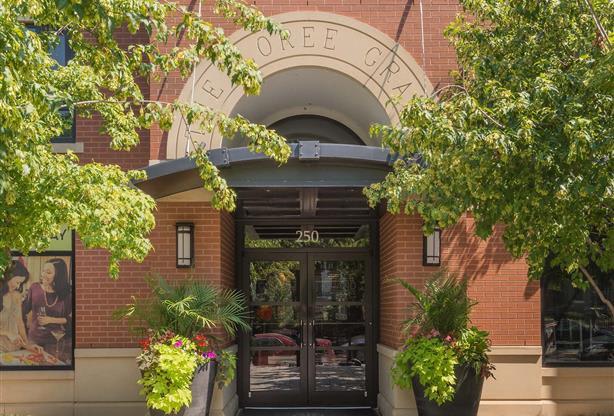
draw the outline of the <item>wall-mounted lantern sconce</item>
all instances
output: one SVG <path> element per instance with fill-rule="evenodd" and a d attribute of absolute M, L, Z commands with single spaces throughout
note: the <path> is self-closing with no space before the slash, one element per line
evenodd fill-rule
<path fill-rule="evenodd" d="M 194 263 L 194 225 L 191 223 L 176 223 L 176 246 L 177 250 L 176 263 L 177 268 L 186 268 L 193 267 Z"/>
<path fill-rule="evenodd" d="M 427 236 L 423 236 L 423 266 L 439 266 L 441 261 L 441 229 L 436 228 L 432 234 Z"/>

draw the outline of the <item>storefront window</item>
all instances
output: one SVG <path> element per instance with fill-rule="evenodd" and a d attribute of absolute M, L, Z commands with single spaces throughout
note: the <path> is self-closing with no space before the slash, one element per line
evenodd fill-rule
<path fill-rule="evenodd" d="M 13 251 L 13 260 L 7 276 L 0 283 L 0 370 L 33 369 L 72 369 L 74 360 L 74 237 L 73 232 L 65 229 L 52 242 L 48 251 L 40 253 L 32 252 L 25 254 Z"/>
<path fill-rule="evenodd" d="M 595 365 L 614 366 L 614 320 L 608 309 L 601 301 L 593 289 L 589 288 L 585 290 L 574 288 L 568 276 L 559 269 L 552 268 L 546 271 L 542 278 L 543 360 L 545 365 L 553 366 L 568 365 Z M 608 300 L 614 301 L 614 273 L 606 273 L 594 271 L 594 275 L 599 286 Z"/>

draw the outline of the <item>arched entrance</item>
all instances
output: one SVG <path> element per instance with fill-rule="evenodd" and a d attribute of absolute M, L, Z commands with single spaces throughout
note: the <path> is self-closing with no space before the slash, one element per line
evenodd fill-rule
<path fill-rule="evenodd" d="M 371 123 L 396 123 L 403 103 L 411 96 L 429 94 L 432 88 L 425 75 L 410 55 L 384 34 L 357 20 L 328 13 L 304 12 L 276 16 L 292 34 L 287 41 L 259 33 L 238 32 L 231 37 L 239 48 L 259 64 L 264 79 L 260 96 L 247 97 L 213 66 L 203 62 L 186 83 L 180 97 L 232 115 L 240 114 L 253 122 L 264 124 L 287 136 L 292 147 L 292 157 L 282 168 L 262 155 L 250 153 L 241 137 L 220 137 L 219 132 L 207 133 L 186 125 L 177 117 L 167 139 L 167 161 L 147 168 L 149 179 L 139 186 L 157 198 L 176 200 L 207 199 L 193 162 L 185 154 L 187 136 L 206 145 L 210 158 L 230 185 L 238 191 L 238 207 L 235 215 L 236 283 L 248 297 L 252 331 L 239 339 L 238 393 L 240 406 L 361 406 L 376 407 L 378 390 L 377 339 L 378 309 L 378 214 L 367 206 L 361 188 L 382 180 L 389 171 L 394 157 L 368 134 Z"/>
<path fill-rule="evenodd" d="M 232 110 L 232 115 L 240 114 L 252 121 L 272 127 L 278 126 L 285 127 L 283 121 L 294 120 L 295 130 L 302 123 L 302 132 L 308 137 L 301 137 L 302 141 L 312 137 L 324 142 L 321 135 L 339 136 L 332 141 L 339 143 L 379 146 L 379 142 L 370 136 L 369 129 L 372 123 L 389 124 L 392 116 L 386 112 L 386 107 L 368 89 L 357 80 L 346 74 L 330 68 L 301 66 L 287 68 L 272 74 L 264 79 L 260 96 L 242 96 Z M 353 142 L 340 140 L 347 134 L 332 126 L 331 122 L 341 126 L 343 130 L 351 132 L 360 139 Z M 244 145 L 241 140 L 224 138 L 221 145 L 231 147 Z"/>
<path fill-rule="evenodd" d="M 300 114 L 320 115 L 334 119 L 352 129 L 366 144 L 378 146 L 368 135 L 368 125 L 373 122 L 396 123 L 402 105 L 412 96 L 430 94 L 433 88 L 426 75 L 410 54 L 382 32 L 358 20 L 335 14 L 319 12 L 294 12 L 274 16 L 291 34 L 287 41 L 267 34 L 238 31 L 230 37 L 246 56 L 253 58 L 260 68 L 264 80 L 261 96 L 246 98 L 240 88 L 232 86 L 226 75 L 208 62 L 202 62 L 187 81 L 179 99 L 186 102 L 193 100 L 210 108 L 232 114 L 240 113 L 253 121 L 268 125 L 287 117 Z M 217 133 L 200 132 L 196 126 L 187 127 L 178 115 L 168 136 L 166 158 L 173 159 L 184 157 L 188 131 L 194 141 L 204 142 L 210 150 L 223 147 L 223 138 Z"/>

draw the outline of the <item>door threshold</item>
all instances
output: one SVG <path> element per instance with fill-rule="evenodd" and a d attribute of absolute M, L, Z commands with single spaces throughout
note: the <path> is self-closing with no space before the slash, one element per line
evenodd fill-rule
<path fill-rule="evenodd" d="M 259 407 L 251 406 L 247 406 L 242 409 L 259 410 L 349 410 L 370 409 L 374 409 L 369 406 L 295 406 L 287 407 L 289 406 L 281 407 L 275 407 L 257 406 Z"/>
<path fill-rule="evenodd" d="M 359 407 L 345 406 L 341 407 L 327 406 L 319 406 L 315 407 L 246 407 L 238 410 L 237 416 L 378 416 L 380 414 L 376 408 L 360 406 Z"/>

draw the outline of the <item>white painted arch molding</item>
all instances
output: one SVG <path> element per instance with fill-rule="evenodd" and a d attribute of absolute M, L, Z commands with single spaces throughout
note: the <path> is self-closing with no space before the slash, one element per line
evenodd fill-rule
<path fill-rule="evenodd" d="M 431 94 L 433 88 L 424 72 L 411 55 L 390 37 L 363 22 L 342 15 L 320 12 L 291 12 L 272 17 L 290 31 L 290 38 L 284 41 L 278 36 L 270 36 L 264 32 L 253 33 L 241 30 L 229 36 L 246 57 L 251 57 L 259 66 L 264 80 L 274 74 L 294 68 L 320 68 L 335 71 L 355 81 L 356 88 L 365 88 L 378 101 L 392 123 L 398 122 L 400 108 L 411 96 Z M 243 88 L 232 85 L 228 77 L 208 61 L 203 61 L 197 67 L 191 77 L 187 80 L 179 97 L 179 101 L 190 102 L 192 95 L 192 86 L 194 81 L 193 101 L 209 107 L 230 114 L 243 96 Z M 171 160 L 184 156 L 187 137 L 186 125 L 177 114 L 168 136 L 166 157 Z M 196 125 L 189 130 L 193 141 L 204 142 L 209 149 L 219 148 L 223 140 L 217 132 L 210 133 L 198 131 Z"/>

